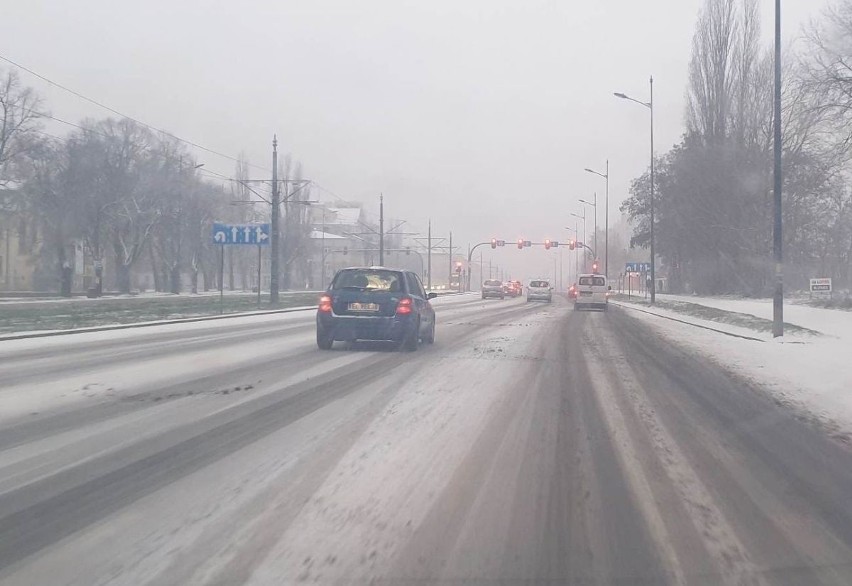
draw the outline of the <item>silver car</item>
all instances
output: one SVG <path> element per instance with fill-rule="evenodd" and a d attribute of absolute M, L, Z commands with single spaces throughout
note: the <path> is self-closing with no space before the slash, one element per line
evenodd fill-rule
<path fill-rule="evenodd" d="M 485 280 L 482 286 L 481 292 L 482 300 L 491 297 L 498 297 L 501 299 L 505 299 L 505 290 L 502 281 L 498 280 L 491 279 Z"/>
<path fill-rule="evenodd" d="M 548 280 L 531 280 L 527 289 L 527 302 L 535 300 L 541 300 L 549 302 L 552 302 L 552 288 Z"/>

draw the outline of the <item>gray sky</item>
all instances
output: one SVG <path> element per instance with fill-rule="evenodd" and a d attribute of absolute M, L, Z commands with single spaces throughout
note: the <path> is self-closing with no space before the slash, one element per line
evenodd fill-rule
<path fill-rule="evenodd" d="M 701 0 L 603 0 L 591 1 L 499 0 L 375 1 L 327 0 L 229 1 L 5 0 L 0 25 L 0 54 L 129 115 L 220 152 L 236 155 L 243 150 L 253 164 L 269 167 L 271 135 L 277 132 L 282 150 L 302 162 L 307 177 L 342 197 L 375 203 L 383 191 L 389 216 L 407 219 L 412 229 L 424 232 L 430 216 L 436 233 L 455 232 L 456 242 L 471 243 L 492 238 L 567 239 L 569 214 L 581 210 L 576 200 L 604 192 L 604 181 L 582 171 L 587 166 L 603 171 L 605 159 L 611 160 L 610 217 L 614 216 L 633 179 L 648 163 L 648 113 L 641 106 L 613 98 L 613 90 L 647 100 L 649 74 L 655 77 L 656 151 L 665 151 L 681 137 L 690 43 Z M 52 114 L 75 122 L 85 116 L 104 117 L 109 114 L 22 72 L 22 79 L 40 92 Z M 521 276 L 548 273 L 552 263 L 545 252 L 513 249 L 496 252 L 494 259 Z M 821 0 L 784 0 L 784 36 L 789 40 L 824 6 Z M 207 168 L 232 175 L 233 162 L 198 151 Z M 771 40 L 773 0 L 761 0 L 766 43 Z M 603 226 L 603 201 L 597 222 Z"/>

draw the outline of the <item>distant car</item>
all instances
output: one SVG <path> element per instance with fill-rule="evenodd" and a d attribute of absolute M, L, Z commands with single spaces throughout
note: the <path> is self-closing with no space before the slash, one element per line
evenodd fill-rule
<path fill-rule="evenodd" d="M 523 286 L 521 282 L 516 280 L 507 282 L 507 294 L 511 297 L 518 297 L 523 295 Z"/>
<path fill-rule="evenodd" d="M 535 300 L 543 300 L 548 302 L 552 302 L 552 288 L 548 280 L 531 280 L 528 286 L 527 293 L 527 302 Z"/>
<path fill-rule="evenodd" d="M 603 275 L 594 273 L 579 275 L 578 280 L 577 294 L 574 307 L 575 310 L 594 308 L 600 309 L 606 311 L 608 307 L 608 299 L 611 288 L 607 283 L 607 278 Z"/>
<path fill-rule="evenodd" d="M 490 279 L 483 282 L 481 292 L 482 299 L 493 297 L 499 297 L 500 299 L 504 299 L 506 294 L 503 285 L 502 281 Z"/>
<path fill-rule="evenodd" d="M 577 286 L 576 284 L 572 284 L 569 288 L 568 291 L 568 295 L 569 299 L 576 299 L 578 291 Z"/>
<path fill-rule="evenodd" d="M 429 301 L 438 295 L 432 292 L 427 294 L 417 274 L 413 272 L 382 267 L 353 267 L 338 271 L 320 300 L 316 317 L 316 338 L 318 347 L 323 350 L 331 349 L 334 341 L 346 341 L 367 340 L 396 342 L 405 350 L 417 350 L 420 340 L 432 344 L 435 339 L 436 315 Z"/>

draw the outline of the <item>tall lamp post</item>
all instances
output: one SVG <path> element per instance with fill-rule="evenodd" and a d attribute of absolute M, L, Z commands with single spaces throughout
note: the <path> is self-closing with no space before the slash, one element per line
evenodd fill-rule
<path fill-rule="evenodd" d="M 604 174 L 585 167 L 585 171 L 599 176 L 604 178 L 606 182 L 605 201 L 605 257 L 604 261 L 605 265 L 605 275 L 608 280 L 608 211 L 609 207 L 608 203 L 609 181 L 609 162 L 607 158 L 606 163 L 606 170 Z"/>
<path fill-rule="evenodd" d="M 782 337 L 784 332 L 783 319 L 783 262 L 782 215 L 782 155 L 781 142 L 782 138 L 781 115 L 781 0 L 775 0 L 775 7 L 774 104 L 773 126 L 774 148 L 774 188 L 773 254 L 775 262 L 775 274 L 776 280 L 773 298 L 773 337 Z"/>
<path fill-rule="evenodd" d="M 570 213 L 570 215 L 583 221 L 583 244 L 586 244 L 586 236 L 585 213 L 585 208 L 583 208 L 583 216 L 575 213 Z M 586 266 L 585 259 L 585 249 L 583 255 L 584 259 L 583 266 L 584 271 Z"/>
<path fill-rule="evenodd" d="M 574 253 L 575 251 L 575 281 L 578 277 L 579 273 L 579 253 L 575 245 Z M 579 235 L 577 222 L 575 220 L 575 227 L 573 228 L 566 226 L 565 229 L 574 232 L 575 241 L 579 239 Z M 569 269 L 569 278 L 570 276 L 570 267 Z"/>
<path fill-rule="evenodd" d="M 593 206 L 594 210 L 594 248 L 597 254 L 598 251 L 597 242 L 597 229 L 598 227 L 596 218 L 597 210 L 596 192 L 595 191 L 593 203 L 586 200 L 580 199 L 579 201 L 581 204 Z"/>
<path fill-rule="evenodd" d="M 637 100 L 622 93 L 613 93 L 617 97 L 632 101 L 646 107 L 650 110 L 650 144 L 651 156 L 650 179 L 650 245 L 651 267 L 651 296 L 650 303 L 653 305 L 655 301 L 656 279 L 655 281 L 655 263 L 654 206 L 655 184 L 654 143 L 653 89 L 653 77 L 651 76 L 649 81 L 650 85 L 650 98 L 649 102 L 644 102 Z"/>

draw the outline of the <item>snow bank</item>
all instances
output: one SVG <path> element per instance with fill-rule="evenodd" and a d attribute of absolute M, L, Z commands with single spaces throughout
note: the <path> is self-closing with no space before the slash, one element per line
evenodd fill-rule
<path fill-rule="evenodd" d="M 636 311 L 632 305 L 614 302 L 629 311 L 630 315 L 647 323 L 663 336 L 704 356 L 768 389 L 781 402 L 804 410 L 832 430 L 852 433 L 852 323 L 852 313 L 797 305 L 785 306 L 785 322 L 821 332 L 824 336 L 793 335 L 775 340 L 767 333 L 706 320 L 658 308 L 640 307 L 644 312 Z M 667 296 L 660 297 L 772 319 L 772 300 L 757 300 Z M 727 336 L 712 329 L 757 339 L 753 340 Z"/>

